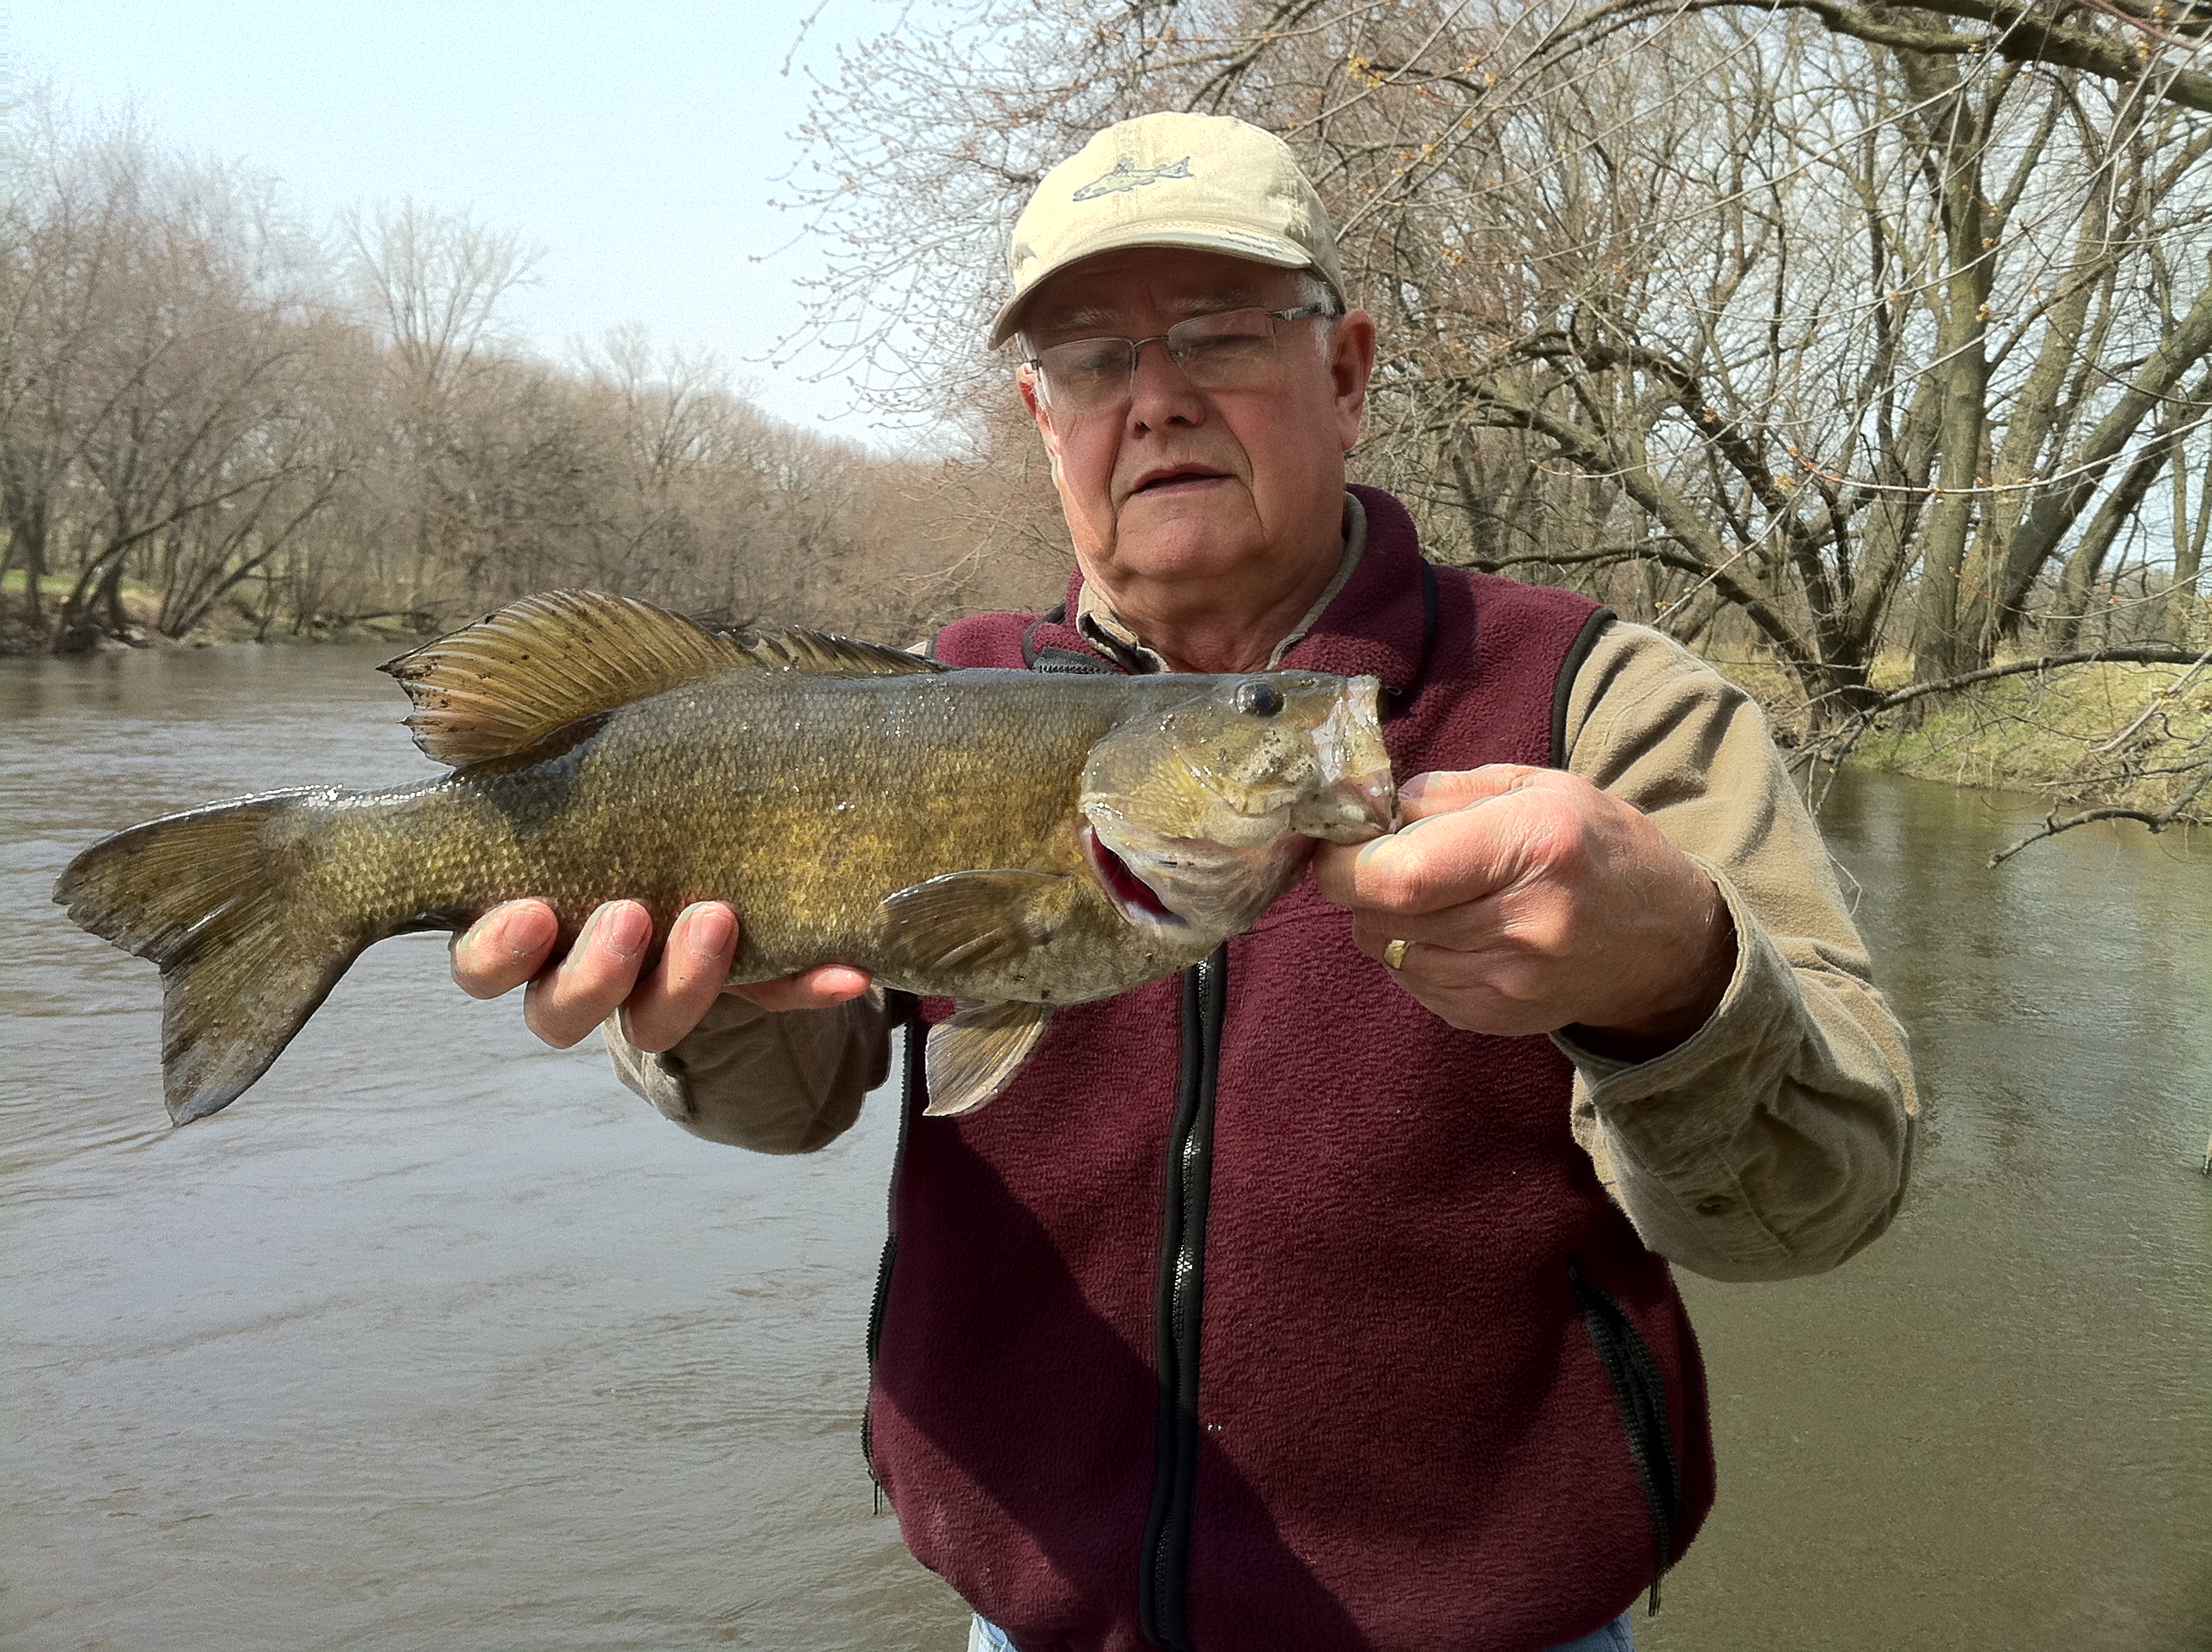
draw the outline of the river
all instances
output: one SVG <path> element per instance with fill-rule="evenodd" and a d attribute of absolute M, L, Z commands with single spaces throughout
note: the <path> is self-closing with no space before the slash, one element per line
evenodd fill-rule
<path fill-rule="evenodd" d="M 430 938 L 374 948 L 253 1092 L 212 1120 L 172 1131 L 160 1107 L 155 974 L 70 927 L 46 896 L 59 865 L 95 835 L 164 811 L 281 785 L 391 783 L 434 772 L 395 725 L 401 701 L 364 651 L 328 646 L 0 661 L 0 1014 L 7 1017 L 0 1131 L 0 1645 L 10 1648 L 959 1648 L 965 1612 L 902 1548 L 860 1463 L 862 1340 L 895 1121 L 878 1105 L 845 1139 L 807 1159 L 767 1159 L 693 1140 L 615 1085 L 596 1047 L 550 1052 L 523 1032 L 515 1005 L 462 999 Z M 1721 1468 L 1719 1508 L 1638 1638 L 1645 1649 L 2212 1648 L 2212 1183 L 2197 1172 L 2212 1119 L 2212 845 L 2114 828 L 2071 834 L 1990 872 L 1983 859 L 2034 823 L 2033 803 L 1881 777 L 1844 776 L 1824 816 L 1893 997 L 1912 1029 L 1929 1113 L 1913 1199 L 1889 1236 L 1832 1276 L 1766 1287 L 1684 1281 L 1711 1367 Z"/>

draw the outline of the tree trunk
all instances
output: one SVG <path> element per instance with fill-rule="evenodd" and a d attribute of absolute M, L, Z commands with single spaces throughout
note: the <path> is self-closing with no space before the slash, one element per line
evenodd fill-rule
<path fill-rule="evenodd" d="M 1990 472 L 1997 489 L 1989 501 L 1973 550 L 1960 634 L 1971 647 L 1974 666 L 1989 664 L 2002 637 L 2016 619 L 2016 610 L 2004 606 L 2005 574 L 2027 501 L 2021 484 L 2032 479 L 2051 429 L 2069 374 L 2074 368 L 2094 294 L 2101 284 L 2108 283 L 2118 261 L 2110 237 L 2110 203 L 2116 184 L 2109 169 L 2103 186 L 2092 191 L 2081 217 L 2072 266 L 2064 274 L 2071 287 L 2052 309 L 2035 362 L 2021 390 L 2007 426 L 2006 437 Z"/>
<path fill-rule="evenodd" d="M 2172 463 L 2174 571 L 2172 583 L 2166 597 L 2158 634 L 2178 644 L 2192 636 L 2199 581 L 2209 529 L 2212 531 L 2212 456 L 2208 456 L 2206 473 L 2200 491 L 2193 529 L 2189 524 L 2188 475 L 2180 438 L 2177 437 Z"/>
<path fill-rule="evenodd" d="M 48 518 L 46 498 L 25 498 L 10 489 L 7 512 L 10 555 L 21 560 L 26 574 L 25 594 L 27 620 L 33 633 L 45 629 L 42 583 L 49 570 L 47 552 Z"/>
<path fill-rule="evenodd" d="M 1986 424 L 1989 368 L 1987 352 L 1988 301 L 1994 267 L 1993 239 L 1985 237 L 1981 175 L 1987 124 L 1975 116 L 1952 64 L 1942 71 L 1907 53 L 1900 54 L 1910 85 L 1933 92 L 1948 83 L 1934 106 L 1930 137 L 1939 137 L 1943 233 L 1948 265 L 1936 337 L 1942 386 L 1939 475 L 1921 544 L 1919 604 L 1915 631 L 1915 681 L 1932 681 L 1957 674 L 1969 653 L 1960 633 L 1959 606 L 1966 543 L 1975 516 Z"/>
<path fill-rule="evenodd" d="M 2123 528 L 2132 520 L 2173 450 L 2172 442 L 2158 442 L 2146 448 L 2106 499 L 2064 568 L 2046 637 L 2050 652 L 2074 650 L 2105 560 Z"/>

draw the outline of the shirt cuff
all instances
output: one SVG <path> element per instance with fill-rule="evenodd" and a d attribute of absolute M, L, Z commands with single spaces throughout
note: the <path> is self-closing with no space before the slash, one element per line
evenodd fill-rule
<path fill-rule="evenodd" d="M 1644 1061 L 1625 1060 L 1587 1049 L 1563 1034 L 1552 1034 L 1553 1043 L 1572 1061 L 1604 1136 L 1615 1193 L 1649 1247 L 1667 1254 L 1697 1258 L 1697 1270 L 1720 1276 L 1763 1277 L 1792 1254 L 1765 1220 L 1738 1174 L 1734 1149 L 1747 1112 L 1768 1094 L 1799 1044 L 1808 1012 L 1792 967 L 1728 878 L 1699 859 L 1726 903 L 1736 935 L 1737 960 L 1721 1001 L 1705 1023 L 1682 1043 Z"/>

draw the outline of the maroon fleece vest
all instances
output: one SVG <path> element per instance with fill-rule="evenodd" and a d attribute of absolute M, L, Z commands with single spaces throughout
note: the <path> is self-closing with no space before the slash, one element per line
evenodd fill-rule
<path fill-rule="evenodd" d="M 1011 1090 L 972 1117 L 908 1120 L 891 1200 L 894 1235 L 875 1322 L 870 1452 L 911 1551 L 1029 1652 L 1061 1648 L 1540 1649 L 1585 1633 L 1621 1613 L 1656 1576 L 1661 1521 L 1669 1559 L 1686 1549 L 1712 1500 L 1712 1466 L 1702 1364 L 1668 1271 L 1607 1197 L 1569 1130 L 1571 1066 L 1546 1038 L 1482 1036 L 1448 1027 L 1352 946 L 1350 917 L 1304 882 L 1199 971 L 1060 1013 Z M 1554 689 L 1595 608 L 1577 594 L 1421 564 L 1413 522 L 1395 498 L 1362 488 L 1370 538 L 1360 568 L 1285 665 L 1380 677 L 1397 707 L 1384 729 L 1395 773 L 1553 761 Z M 948 627 L 936 649 L 949 664 L 1016 667 L 1041 648 L 1097 659 L 1071 625 L 992 614 Z"/>

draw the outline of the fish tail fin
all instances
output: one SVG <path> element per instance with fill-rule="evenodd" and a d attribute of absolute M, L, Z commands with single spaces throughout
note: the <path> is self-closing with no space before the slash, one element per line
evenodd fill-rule
<path fill-rule="evenodd" d="M 79 854 L 58 881 L 54 898 L 82 927 L 160 966 L 164 988 L 162 1061 L 166 1105 L 174 1122 L 185 1123 L 221 1109 L 262 1075 L 374 935 L 335 933 L 326 914 L 302 897 L 306 857 L 301 853 L 319 805 L 337 795 L 325 789 L 267 794 L 156 819 L 106 839 Z"/>

